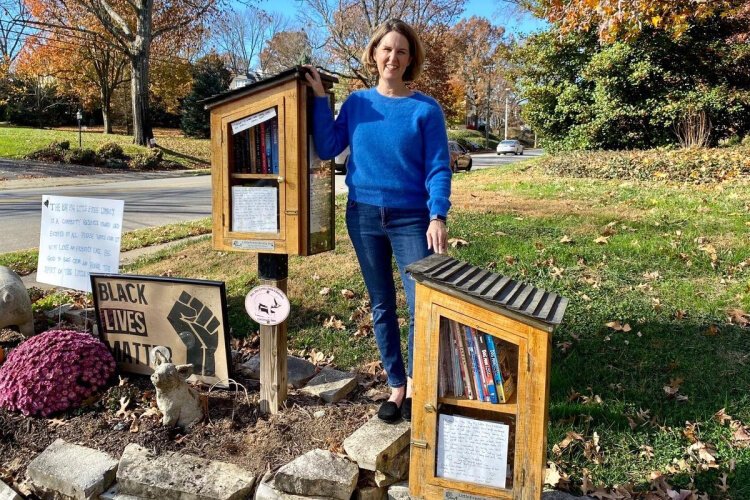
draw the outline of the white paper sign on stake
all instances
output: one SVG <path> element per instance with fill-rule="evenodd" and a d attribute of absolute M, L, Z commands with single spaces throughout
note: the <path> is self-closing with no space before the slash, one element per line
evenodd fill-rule
<path fill-rule="evenodd" d="M 271 108 L 242 119 L 232 123 L 232 131 L 233 135 L 266 121 L 276 116 L 276 108 Z"/>
<path fill-rule="evenodd" d="M 252 289 L 246 297 L 245 304 L 246 310 L 253 320 L 262 325 L 278 325 L 287 319 L 290 311 L 290 303 L 288 297 L 279 289 L 275 287 L 267 285 L 262 285 Z"/>
<path fill-rule="evenodd" d="M 93 198 L 84 198 L 44 195 L 42 199 L 40 240 L 37 270 L 37 281 L 67 288 L 91 292 L 90 272 L 119 274 L 119 263 L 124 201 Z"/>

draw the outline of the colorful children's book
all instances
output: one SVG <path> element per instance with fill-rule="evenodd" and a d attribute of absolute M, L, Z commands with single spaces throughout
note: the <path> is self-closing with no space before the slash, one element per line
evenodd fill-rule
<path fill-rule="evenodd" d="M 462 379 L 463 395 L 470 399 L 474 399 L 473 381 L 471 375 L 470 361 L 468 361 L 465 345 L 464 337 L 461 333 L 461 325 L 455 321 L 450 321 L 451 328 L 457 347 L 458 360 L 460 365 L 460 374 Z"/>
<path fill-rule="evenodd" d="M 498 397 L 493 376 L 489 355 L 484 332 L 473 330 L 473 332 L 476 337 L 479 347 L 479 351 L 481 355 L 481 360 L 484 378 L 483 376 L 484 384 L 486 385 L 489 396 L 490 402 L 494 404 L 498 404 Z"/>
<path fill-rule="evenodd" d="M 489 401 L 489 396 L 485 392 L 484 385 L 482 382 L 479 360 L 473 333 L 470 327 L 464 326 L 465 330 L 466 342 L 469 353 L 469 357 L 471 360 L 472 369 L 474 376 L 474 384 L 477 396 L 477 400 L 482 401 Z"/>
<path fill-rule="evenodd" d="M 279 174 L 279 161 L 278 122 L 278 118 L 274 117 L 272 120 L 272 174 Z"/>
<path fill-rule="evenodd" d="M 485 334 L 485 338 L 487 345 L 491 362 L 494 381 L 499 403 L 504 403 L 508 401 L 515 387 L 511 374 L 509 375 L 507 380 L 503 375 L 499 360 L 498 350 L 493 335 Z M 510 373 L 509 367 L 506 365 L 506 374 Z"/>

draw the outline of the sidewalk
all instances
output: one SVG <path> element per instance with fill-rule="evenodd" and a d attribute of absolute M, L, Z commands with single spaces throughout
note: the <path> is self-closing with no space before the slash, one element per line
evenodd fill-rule
<path fill-rule="evenodd" d="M 210 234 L 194 236 L 161 244 L 144 247 L 120 253 L 120 267 L 136 262 L 140 258 L 145 256 L 152 255 L 162 250 L 171 248 L 186 242 L 211 238 Z M 57 286 L 44 283 L 40 283 L 36 281 L 37 272 L 21 277 L 22 281 L 27 288 L 33 287 L 37 287 L 45 290 L 59 288 Z"/>

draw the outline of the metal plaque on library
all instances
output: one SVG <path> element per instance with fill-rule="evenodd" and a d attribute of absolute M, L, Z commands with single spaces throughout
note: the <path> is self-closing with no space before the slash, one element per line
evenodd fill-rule
<path fill-rule="evenodd" d="M 194 373 L 188 380 L 227 388 L 231 369 L 225 286 L 223 282 L 130 275 L 91 274 L 91 284 L 98 327 L 102 340 L 106 343 L 122 371 L 143 374 L 153 374 L 153 367 L 149 366 L 151 349 L 157 346 L 164 346 L 170 351 L 172 364 L 192 364 Z"/>
<path fill-rule="evenodd" d="M 262 325 L 274 326 L 279 324 L 286 320 L 290 311 L 290 303 L 288 298 L 280 288 L 267 285 L 262 285 L 252 289 L 246 296 L 245 305 L 246 310 L 253 320 Z"/>

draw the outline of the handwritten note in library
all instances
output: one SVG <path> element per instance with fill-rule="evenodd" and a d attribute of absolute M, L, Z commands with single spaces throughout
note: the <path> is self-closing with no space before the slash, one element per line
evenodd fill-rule
<path fill-rule="evenodd" d="M 502 488 L 506 487 L 507 458 L 509 434 L 509 426 L 502 423 L 441 414 L 439 418 L 437 457 L 437 476 L 455 480 Z"/>
<path fill-rule="evenodd" d="M 236 134 L 270 119 L 276 116 L 276 108 L 271 108 L 255 114 L 232 123 L 232 129 L 233 135 Z"/>
<path fill-rule="evenodd" d="M 90 272 L 118 274 L 124 202 L 120 200 L 69 197 L 45 195 L 42 199 L 41 214 L 41 223 L 37 281 L 68 288 L 91 292 Z"/>
<path fill-rule="evenodd" d="M 232 186 L 232 231 L 239 232 L 261 232 L 278 233 L 277 215 L 278 211 L 277 194 L 278 189 L 274 187 L 256 187 Z"/>

